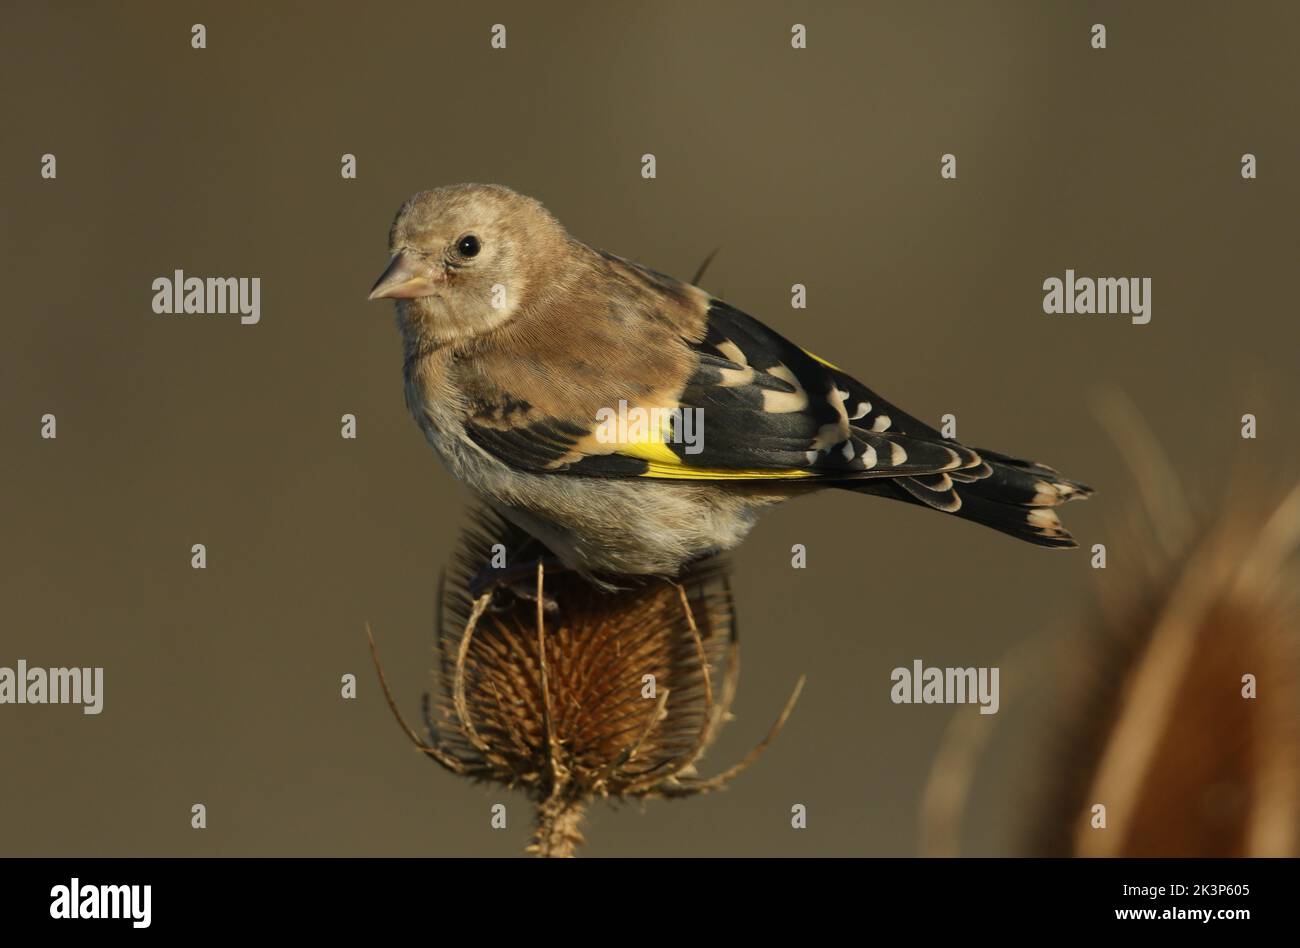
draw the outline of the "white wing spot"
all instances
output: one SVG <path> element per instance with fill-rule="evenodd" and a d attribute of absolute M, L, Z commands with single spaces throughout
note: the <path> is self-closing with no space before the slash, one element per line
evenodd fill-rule
<path fill-rule="evenodd" d="M 748 366 L 748 361 L 744 353 L 735 343 L 730 340 L 723 340 L 714 347 L 726 358 L 736 364 L 743 366 Z"/>
<path fill-rule="evenodd" d="M 874 421 L 872 425 L 871 430 L 875 432 L 885 432 L 893 422 L 888 415 L 880 414 Z"/>
<path fill-rule="evenodd" d="M 1033 526 L 1045 530 L 1061 530 L 1060 520 L 1052 509 L 1040 508 L 1028 512 L 1027 521 Z"/>
<path fill-rule="evenodd" d="M 742 367 L 738 369 L 720 369 L 722 387 L 740 387 L 750 384 L 755 376 L 754 370 L 750 367 L 743 351 L 733 342 L 729 340 L 724 340 L 714 346 L 724 357 Z"/>
<path fill-rule="evenodd" d="M 755 376 L 754 370 L 748 367 L 737 369 L 718 369 L 721 379 L 720 386 L 725 387 L 742 387 L 752 383 Z"/>
<path fill-rule="evenodd" d="M 790 384 L 796 390 L 792 392 L 781 392 L 770 389 L 763 389 L 763 411 L 771 413 L 787 413 L 801 411 L 807 408 L 808 404 L 807 394 L 795 376 L 783 363 L 767 370 L 768 374 Z"/>
<path fill-rule="evenodd" d="M 1031 502 L 1034 506 L 1054 506 L 1061 501 L 1062 495 L 1058 493 L 1054 486 L 1044 481 L 1038 481 L 1034 483 L 1035 494 Z"/>

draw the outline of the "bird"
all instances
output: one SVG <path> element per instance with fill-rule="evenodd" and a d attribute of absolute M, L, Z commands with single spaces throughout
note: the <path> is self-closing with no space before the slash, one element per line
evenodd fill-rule
<path fill-rule="evenodd" d="M 798 346 L 762 322 L 705 290 L 576 239 L 540 201 L 497 184 L 457 184 L 421 191 L 403 202 L 389 231 L 389 262 L 369 293 L 369 300 L 393 300 L 402 343 L 405 405 L 447 469 L 497 512 L 539 542 L 560 565 L 598 583 L 608 576 L 676 576 L 686 565 L 739 546 L 765 508 L 826 488 L 885 497 L 961 518 L 1048 549 L 1078 546 L 1053 509 L 1093 491 L 1040 463 L 962 444 L 887 401 L 837 365 Z"/>

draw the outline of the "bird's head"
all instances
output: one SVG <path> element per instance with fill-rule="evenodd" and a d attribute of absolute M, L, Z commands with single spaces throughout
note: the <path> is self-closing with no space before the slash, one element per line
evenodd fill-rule
<path fill-rule="evenodd" d="M 548 283 L 561 278 L 568 236 L 563 228 L 539 202 L 499 185 L 461 184 L 419 192 L 405 202 L 394 220 L 389 237 L 391 260 L 372 289 L 368 299 L 395 299 L 402 331 L 437 345 L 463 343 L 503 325 Z"/>

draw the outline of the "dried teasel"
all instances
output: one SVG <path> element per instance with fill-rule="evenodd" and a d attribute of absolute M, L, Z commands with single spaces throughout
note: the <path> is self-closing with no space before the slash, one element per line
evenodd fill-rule
<path fill-rule="evenodd" d="M 1140 485 L 1146 522 L 1113 548 L 1143 554 L 1125 557 L 1127 589 L 1104 596 L 1091 634 L 1066 658 L 1071 686 L 1062 696 L 1060 737 L 1050 751 L 1055 786 L 1045 788 L 1043 814 L 1028 840 L 1032 853 L 1095 856 L 1276 856 L 1300 854 L 1300 484 L 1283 491 L 1259 485 L 1262 479 L 1239 468 L 1212 516 L 1196 512 L 1154 437 L 1128 402 L 1113 396 L 1104 410 Z M 1094 828 L 1096 805 L 1105 806 L 1106 828 Z"/>
<path fill-rule="evenodd" d="M 580 824 L 588 804 L 595 799 L 621 800 L 682 797 L 720 789 L 755 761 L 781 730 L 803 686 L 802 677 L 767 736 L 739 763 L 709 779 L 698 777 L 695 767 L 730 714 L 738 683 L 739 650 L 725 561 L 699 563 L 675 580 L 620 578 L 621 589 L 601 589 L 574 573 L 537 562 L 523 589 L 518 572 L 508 583 L 509 570 L 479 592 L 495 544 L 502 544 L 513 564 L 539 552 L 535 541 L 493 513 L 481 510 L 464 537 L 452 568 L 442 581 L 435 692 L 425 696 L 426 741 L 406 724 L 397 708 L 370 640 L 383 689 L 395 716 L 420 751 L 455 774 L 524 790 L 536 806 L 536 831 L 526 851 L 540 856 L 570 856 L 583 841 Z"/>
<path fill-rule="evenodd" d="M 1132 404 L 1115 392 L 1101 404 L 1101 413 L 1134 474 L 1143 503 L 1128 528 L 1112 536 L 1103 592 L 1077 636 L 1057 641 L 1047 635 L 1023 642 L 1003 659 L 1003 708 L 1038 698 L 1046 725 L 1031 772 L 1040 775 L 1009 787 L 1031 803 L 1018 847 L 1029 855 L 1201 857 L 1300 855 L 1300 484 L 1288 490 L 1260 487 L 1260 478 L 1238 470 L 1220 502 L 1196 507 Z M 934 855 L 956 855 L 963 809 L 995 723 L 955 717 L 935 762 L 922 808 L 922 851 Z M 1052 683 L 1051 696 L 1022 694 L 1016 684 L 1045 675 Z M 1097 806 L 1104 807 L 1105 827 L 1099 827 Z"/>

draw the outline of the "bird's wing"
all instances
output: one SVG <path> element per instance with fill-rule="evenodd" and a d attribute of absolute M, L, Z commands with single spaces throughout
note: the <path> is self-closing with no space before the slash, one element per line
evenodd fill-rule
<path fill-rule="evenodd" d="M 674 333 L 674 349 L 685 349 L 688 358 L 661 359 L 663 339 L 637 348 L 637 370 L 611 368 L 601 389 L 586 392 L 562 413 L 540 412 L 520 389 L 477 400 L 465 424 L 466 435 L 483 450 L 514 468 L 538 472 L 604 477 L 632 477 L 700 481 L 818 480 L 839 481 L 887 477 L 902 478 L 940 507 L 953 477 L 980 476 L 980 456 L 894 408 L 837 368 L 799 348 L 753 318 L 684 284 L 674 285 L 673 304 L 699 307 L 691 331 Z M 664 276 L 611 257 L 623 280 L 645 279 L 637 300 L 663 295 Z M 691 323 L 678 311 L 671 322 L 679 329 Z M 664 320 L 655 315 L 656 333 L 664 328 Z M 558 373 L 547 372 L 551 386 Z"/>
<path fill-rule="evenodd" d="M 980 465 L 979 455 L 899 411 L 833 365 L 801 349 L 755 319 L 721 301 L 709 301 L 705 336 L 691 345 L 699 359 L 678 400 L 684 409 L 697 410 L 704 436 L 697 454 L 687 454 L 683 444 L 668 444 L 679 463 L 651 464 L 650 477 L 692 477 L 693 468 L 830 480 L 932 475 L 946 481 L 944 474 Z"/>

